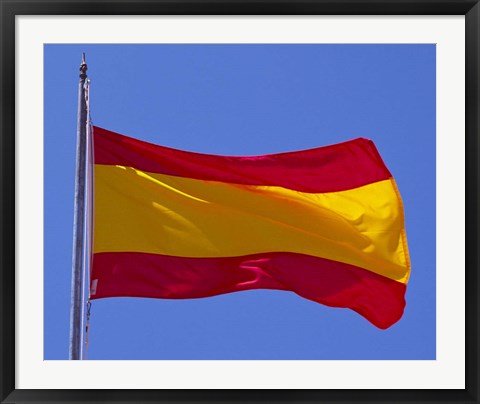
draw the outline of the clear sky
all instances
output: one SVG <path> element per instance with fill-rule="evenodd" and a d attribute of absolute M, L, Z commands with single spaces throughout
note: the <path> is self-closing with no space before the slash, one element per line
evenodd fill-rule
<path fill-rule="evenodd" d="M 412 271 L 406 294 L 407 306 L 403 318 L 389 329 L 381 331 L 352 310 L 326 307 L 285 291 L 259 290 L 234 293 L 202 299 L 178 300 L 131 298 L 107 298 L 93 301 L 87 359 L 305 359 L 436 359 L 435 316 L 435 82 L 435 45 L 45 45 L 44 198 L 45 227 L 44 232 L 44 358 L 48 360 L 68 359 L 70 294 L 77 112 L 78 70 L 82 52 L 86 52 L 91 89 L 91 114 L 94 125 L 154 143 L 195 152 L 231 155 L 257 155 L 319 147 L 360 137 L 372 139 L 396 181 L 403 199 Z"/>

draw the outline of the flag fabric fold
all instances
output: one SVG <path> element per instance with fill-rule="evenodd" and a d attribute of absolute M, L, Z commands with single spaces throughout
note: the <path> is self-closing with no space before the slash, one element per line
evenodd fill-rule
<path fill-rule="evenodd" d="M 309 150 L 249 157 L 220 156 L 188 152 L 151 144 L 99 128 L 94 126 L 94 201 L 93 254 L 90 291 L 90 299 L 123 296 L 181 299 L 205 297 L 250 289 L 274 289 L 292 291 L 303 297 L 328 306 L 350 308 L 380 328 L 387 328 L 400 319 L 405 307 L 405 295 L 410 269 L 401 198 L 394 180 L 371 141 L 362 138 L 338 144 Z"/>

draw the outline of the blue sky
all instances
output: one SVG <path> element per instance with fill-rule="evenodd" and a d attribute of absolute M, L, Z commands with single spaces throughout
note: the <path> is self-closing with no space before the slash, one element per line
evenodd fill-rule
<path fill-rule="evenodd" d="M 44 186 L 44 359 L 49 360 L 68 359 L 68 352 L 78 72 L 82 52 L 86 52 L 91 89 L 91 116 L 95 125 L 149 142 L 196 152 L 232 155 L 256 155 L 319 147 L 359 137 L 372 138 L 397 182 L 405 205 L 406 227 L 412 265 L 412 272 L 406 295 L 407 305 L 403 319 L 387 330 L 379 330 L 353 311 L 323 306 L 285 291 L 254 290 L 202 299 L 174 300 L 130 298 L 112 298 L 93 301 L 87 359 L 259 359 L 435 359 L 435 267 L 435 45 L 45 45 Z"/>

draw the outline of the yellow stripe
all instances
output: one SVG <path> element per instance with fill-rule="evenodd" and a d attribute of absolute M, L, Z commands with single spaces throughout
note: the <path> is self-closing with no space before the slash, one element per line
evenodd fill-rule
<path fill-rule="evenodd" d="M 253 186 L 192 179 L 144 172 L 128 167 L 104 165 L 95 165 L 94 252 L 142 252 L 184 257 L 215 257 L 238 256 L 266 252 L 288 252 L 301 253 L 355 265 L 406 284 L 409 273 L 408 253 L 402 239 L 404 235 L 403 215 L 393 179 L 379 182 L 346 191 L 315 194 L 295 191 L 275 186 Z"/>

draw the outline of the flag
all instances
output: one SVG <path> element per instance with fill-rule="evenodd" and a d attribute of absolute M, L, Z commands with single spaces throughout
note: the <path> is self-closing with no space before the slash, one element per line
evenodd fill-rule
<path fill-rule="evenodd" d="M 94 126 L 93 131 L 94 179 L 93 255 L 90 282 L 90 299 L 124 296 L 177 299 L 206 297 L 233 292 L 256 289 L 271 289 L 291 291 L 305 298 L 329 306 L 353 309 L 379 328 L 387 328 L 399 320 L 404 312 L 406 286 L 410 272 L 402 202 L 395 182 L 372 141 L 361 138 L 329 146 L 307 150 L 248 157 L 210 155 L 177 150 L 141 141 Z"/>

